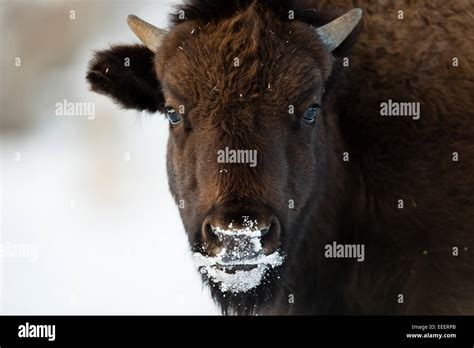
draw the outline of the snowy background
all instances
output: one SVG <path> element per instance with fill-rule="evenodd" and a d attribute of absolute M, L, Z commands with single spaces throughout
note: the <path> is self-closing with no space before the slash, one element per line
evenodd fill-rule
<path fill-rule="evenodd" d="M 93 49 L 105 49 L 112 43 L 132 43 L 137 41 L 126 25 L 126 15 L 133 13 L 161 27 L 167 27 L 167 14 L 178 1 L 44 1 L 0 0 L 1 60 L 0 82 L 1 106 L 0 133 L 0 235 L 3 252 L 0 258 L 0 312 L 4 314 L 219 314 L 193 265 L 186 238 L 176 207 L 168 190 L 165 166 L 165 154 L 169 128 L 163 116 L 121 110 L 105 97 L 89 92 L 84 76 Z M 95 120 L 82 116 L 55 116 L 55 104 L 66 99 L 70 102 L 94 102 L 96 110 Z M 23 254 L 15 254 L 14 248 L 22 248 Z M 21 66 L 15 67 L 16 58 L 21 58 Z M 76 19 L 70 19 L 72 9 Z"/>

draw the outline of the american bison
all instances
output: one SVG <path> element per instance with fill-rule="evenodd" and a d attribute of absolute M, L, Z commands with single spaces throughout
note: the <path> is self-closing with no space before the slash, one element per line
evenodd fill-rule
<path fill-rule="evenodd" d="M 178 205 L 198 269 L 224 314 L 474 314 L 474 110 L 474 2 L 461 0 L 375 1 L 368 4 L 358 0 L 284 1 L 256 0 L 191 0 L 175 9 L 168 32 L 131 15 L 128 24 L 144 45 L 117 45 L 95 54 L 86 77 L 93 91 L 108 95 L 124 108 L 165 114 L 170 124 L 167 164 L 170 189 Z"/>

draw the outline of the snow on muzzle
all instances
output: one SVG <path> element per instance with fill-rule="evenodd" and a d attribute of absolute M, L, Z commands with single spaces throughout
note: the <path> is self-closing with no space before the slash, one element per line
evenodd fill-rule
<path fill-rule="evenodd" d="M 196 265 L 201 273 L 206 274 L 210 281 L 217 285 L 222 292 L 241 293 L 252 289 L 256 287 L 264 280 L 268 270 L 281 265 L 284 259 L 279 250 L 267 255 L 264 252 L 262 245 L 262 235 L 269 231 L 266 229 L 258 230 L 256 221 L 250 221 L 246 220 L 244 228 L 239 229 L 233 228 L 232 223 L 228 225 L 228 229 L 214 228 L 213 231 L 223 246 L 219 253 L 215 256 L 207 256 L 197 252 L 193 254 L 193 258 Z"/>

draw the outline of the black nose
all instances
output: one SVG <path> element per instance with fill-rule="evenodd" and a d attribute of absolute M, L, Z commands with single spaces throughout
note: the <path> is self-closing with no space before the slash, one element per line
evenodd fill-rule
<path fill-rule="evenodd" d="M 201 239 L 204 251 L 209 255 L 215 256 L 222 252 L 224 248 L 228 257 L 251 259 L 257 257 L 262 254 L 269 255 L 276 251 L 280 244 L 280 238 L 281 230 L 279 220 L 273 215 L 251 215 L 242 214 L 237 217 L 234 213 L 231 218 L 227 213 L 220 213 L 207 217 L 204 221 L 201 230 Z"/>

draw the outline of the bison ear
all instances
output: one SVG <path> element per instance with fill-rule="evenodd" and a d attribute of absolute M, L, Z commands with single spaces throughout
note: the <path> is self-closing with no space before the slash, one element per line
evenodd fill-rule
<path fill-rule="evenodd" d="M 348 37 L 351 34 L 358 24 L 362 17 L 363 12 L 360 8 L 356 8 L 351 10 L 345 14 L 326 24 L 316 29 L 316 32 L 330 52 L 332 52 L 338 48 Z"/>
<path fill-rule="evenodd" d="M 90 63 L 86 78 L 90 85 L 92 91 L 109 96 L 119 104 L 125 108 L 152 112 L 163 111 L 164 107 L 164 98 L 160 83 L 156 76 L 154 62 L 155 54 L 145 46 L 139 45 L 121 45 L 119 46 L 112 46 L 110 49 L 96 52 Z"/>

